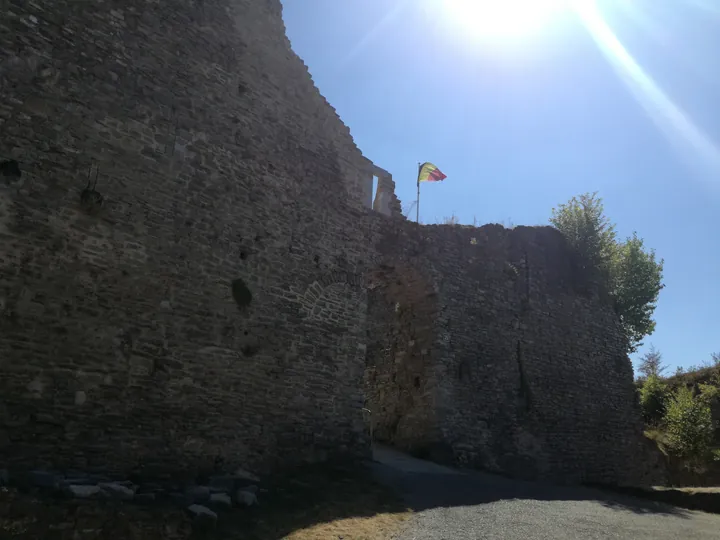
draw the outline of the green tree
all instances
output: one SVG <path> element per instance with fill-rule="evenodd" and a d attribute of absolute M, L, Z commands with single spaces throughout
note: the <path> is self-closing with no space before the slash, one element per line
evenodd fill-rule
<path fill-rule="evenodd" d="M 605 215 L 602 200 L 596 193 L 575 196 L 567 203 L 552 209 L 551 224 L 561 231 L 575 249 L 582 255 L 582 259 L 589 270 L 600 272 L 605 278 L 609 280 L 613 256 L 617 245 L 615 227 Z"/>
<path fill-rule="evenodd" d="M 701 465 L 708 459 L 714 431 L 712 416 L 708 397 L 702 393 L 698 395 L 690 388 L 681 385 L 674 393 L 668 401 L 664 421 L 666 428 L 668 445 L 672 452 L 679 457 L 684 458 L 697 465 Z"/>
<path fill-rule="evenodd" d="M 651 376 L 662 377 L 667 368 L 662 359 L 662 355 L 652 344 L 649 351 L 645 353 L 639 361 L 638 370 L 642 378 L 648 378 Z"/>
<path fill-rule="evenodd" d="M 611 289 L 616 301 L 616 308 L 619 314 L 629 342 L 629 348 L 632 353 L 641 345 L 641 341 L 645 336 L 653 333 L 655 328 L 655 322 L 652 317 L 657 305 L 657 300 L 662 287 L 663 260 L 657 260 L 654 250 L 648 250 L 644 249 L 643 241 L 634 232 L 632 237 L 617 245 L 611 265 Z"/>
<path fill-rule="evenodd" d="M 605 215 L 602 200 L 596 193 L 575 196 L 567 203 L 552 209 L 550 223 L 563 233 L 573 247 L 578 251 L 589 270 L 595 272 L 605 284 L 608 291 L 612 297 L 626 337 L 628 352 L 635 352 L 642 343 L 642 338 L 654 331 L 655 323 L 652 318 L 660 290 L 664 287 L 662 283 L 663 261 L 656 259 L 655 251 L 645 249 L 643 240 L 635 234 L 622 243 L 617 240 L 615 226 Z"/>
<path fill-rule="evenodd" d="M 668 390 L 667 386 L 657 374 L 649 374 L 640 389 L 640 402 L 645 423 L 649 425 L 655 425 L 660 422 L 665 414 L 666 407 L 666 403 L 668 396 Z"/>

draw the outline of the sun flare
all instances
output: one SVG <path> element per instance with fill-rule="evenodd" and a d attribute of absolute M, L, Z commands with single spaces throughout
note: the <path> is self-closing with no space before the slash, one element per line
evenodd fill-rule
<path fill-rule="evenodd" d="M 516 38 L 531 35 L 545 26 L 555 14 L 566 6 L 568 0 L 440 0 L 443 6 L 443 13 L 452 23 L 459 26 L 476 38 Z"/>

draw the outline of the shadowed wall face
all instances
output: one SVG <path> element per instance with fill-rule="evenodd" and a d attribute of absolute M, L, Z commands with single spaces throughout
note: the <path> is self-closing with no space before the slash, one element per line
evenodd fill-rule
<path fill-rule="evenodd" d="M 145 468 L 165 463 L 180 467 L 242 464 L 256 467 L 327 458 L 334 453 L 364 454 L 368 451 L 361 411 L 365 326 L 365 292 L 360 280 L 367 242 L 360 226 L 371 165 L 355 146 L 347 129 L 314 86 L 303 62 L 290 51 L 277 0 L 98 3 L 100 4 L 4 2 L 0 16 L 0 160 L 18 160 L 22 177 L 0 177 L 0 451 L 7 460 L 62 463 L 76 467 Z"/>
<path fill-rule="evenodd" d="M 0 458 L 11 464 L 147 471 L 244 466 L 260 470 L 299 462 L 368 455 L 368 426 L 361 413 L 366 396 L 380 438 L 410 450 L 517 475 L 577 480 L 621 478 L 638 458 L 632 456 L 639 434 L 630 369 L 615 318 L 591 283 L 586 283 L 558 234 L 545 228 L 420 227 L 403 219 L 391 176 L 361 155 L 347 129 L 319 92 L 285 36 L 279 0 L 179 0 L 164 2 L 71 3 L 3 2 L 0 20 L 0 162 L 18 162 L 0 175 Z M 372 200 L 372 175 L 378 176 L 379 196 Z"/>

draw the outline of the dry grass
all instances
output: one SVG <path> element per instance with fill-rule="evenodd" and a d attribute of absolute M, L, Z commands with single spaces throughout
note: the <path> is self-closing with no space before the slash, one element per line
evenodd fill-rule
<path fill-rule="evenodd" d="M 252 523 L 245 523 L 242 528 L 246 532 L 248 540 L 321 540 L 325 539 L 364 540 L 380 540 L 393 539 L 411 513 L 395 494 L 374 481 L 368 471 L 361 469 L 328 469 L 320 467 L 307 467 L 292 474 L 278 478 L 268 491 Z"/>
<path fill-rule="evenodd" d="M 409 512 L 382 514 L 364 518 L 348 518 L 315 525 L 308 528 L 296 531 L 285 537 L 288 540 L 315 540 L 330 539 L 335 540 L 339 539 L 350 540 L 385 540 L 395 538 L 400 527 L 409 516 Z"/>

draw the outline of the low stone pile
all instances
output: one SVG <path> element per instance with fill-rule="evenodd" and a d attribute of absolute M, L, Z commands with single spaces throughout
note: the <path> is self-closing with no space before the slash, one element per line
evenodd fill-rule
<path fill-rule="evenodd" d="M 37 470 L 12 473 L 0 468 L 0 486 L 12 486 L 22 490 L 36 490 L 57 496 L 91 500 L 111 500 L 143 505 L 162 504 L 170 504 L 182 507 L 197 521 L 214 524 L 218 518 L 218 512 L 236 507 L 246 508 L 259 504 L 258 495 L 262 490 L 258 487 L 260 482 L 258 477 L 240 468 L 233 474 L 214 475 L 207 478 L 207 482 L 188 484 L 181 486 L 171 486 L 150 482 L 135 483 L 128 480 L 115 480 L 99 475 L 87 474 L 76 471 L 61 473 L 43 470 Z"/>

